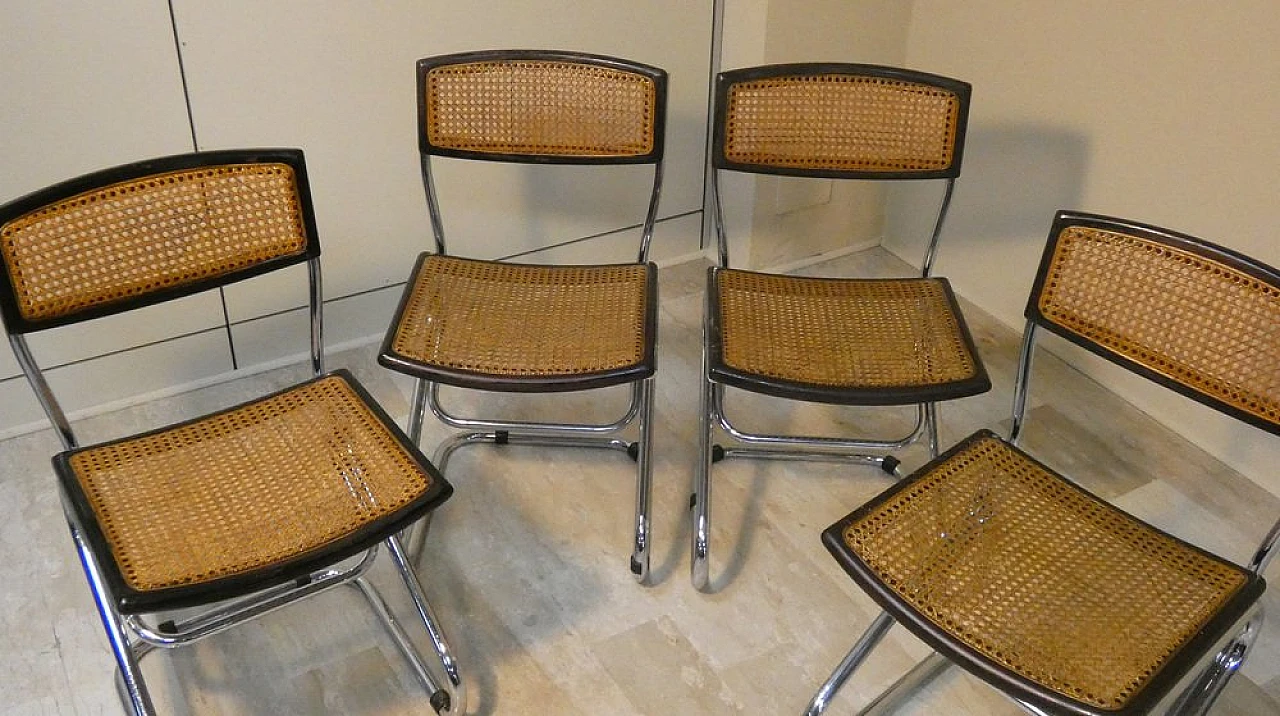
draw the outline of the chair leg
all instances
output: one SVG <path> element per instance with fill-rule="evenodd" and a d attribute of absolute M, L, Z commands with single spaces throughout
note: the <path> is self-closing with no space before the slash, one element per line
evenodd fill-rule
<path fill-rule="evenodd" d="M 894 622 L 893 617 L 886 612 L 882 612 L 858 640 L 811 700 L 805 712 L 805 716 L 817 716 L 823 713 L 830 704 L 831 700 L 856 668 L 860 665 L 882 639 Z"/>
<path fill-rule="evenodd" d="M 900 700 L 923 687 L 935 678 L 953 662 L 935 651 L 905 674 L 858 712 L 857 716 L 880 716 L 892 712 L 899 704 Z"/>
<path fill-rule="evenodd" d="M 631 558 L 631 570 L 639 583 L 645 583 L 649 577 L 651 537 L 650 506 L 652 487 L 652 447 L 654 383 L 652 378 L 647 378 L 641 386 L 641 402 L 639 418 L 639 436 L 637 444 L 637 479 L 633 554 Z"/>
<path fill-rule="evenodd" d="M 709 559 L 710 501 L 711 497 L 710 476 L 713 458 L 712 434 L 714 399 L 712 394 L 716 387 L 709 379 L 707 369 L 707 359 L 704 348 L 702 375 L 702 390 L 700 396 L 699 433 L 699 460 L 695 466 L 694 489 L 690 504 L 691 518 L 691 580 L 694 588 L 700 591 L 706 591 L 709 580 Z"/>
<path fill-rule="evenodd" d="M 1167 713 L 1191 716 L 1202 716 L 1206 714 L 1245 660 L 1261 629 L 1264 618 L 1263 610 L 1259 607 L 1249 618 L 1238 634 L 1226 644 L 1183 692 L 1169 709 Z"/>
<path fill-rule="evenodd" d="M 70 516 L 70 510 L 67 510 L 69 528 L 96 606 L 117 664 L 117 687 L 126 713 L 149 716 L 156 712 L 142 676 L 137 656 L 123 620 L 107 590 L 99 567 L 88 547 L 78 525 Z"/>
<path fill-rule="evenodd" d="M 414 603 L 416 611 L 427 631 L 447 681 L 446 689 L 435 691 L 431 697 L 431 704 L 437 713 L 460 714 L 466 712 L 466 689 L 460 675 L 458 664 L 431 608 L 416 573 L 397 536 L 393 535 L 386 540 L 393 560 Z"/>
<path fill-rule="evenodd" d="M 938 431 L 937 408 L 937 404 L 932 402 L 924 404 L 924 417 L 926 424 L 926 428 L 930 459 L 934 459 L 938 457 L 939 453 L 939 440 Z"/>

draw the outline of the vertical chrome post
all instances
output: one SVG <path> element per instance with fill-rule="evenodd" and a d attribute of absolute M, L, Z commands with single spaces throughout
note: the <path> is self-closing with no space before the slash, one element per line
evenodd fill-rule
<path fill-rule="evenodd" d="M 952 198 L 955 182 L 955 178 L 947 178 L 945 191 L 932 235 L 929 242 L 922 267 L 922 276 L 928 278 L 931 274 L 943 225 L 949 210 L 949 206 Z"/>
<path fill-rule="evenodd" d="M 436 248 L 436 253 L 442 255 L 446 254 L 446 248 L 443 224 L 439 210 L 435 185 L 432 173 L 429 154 L 421 153 L 420 158 L 421 170 L 428 208 L 429 216 Z"/>
<path fill-rule="evenodd" d="M 119 683 L 123 686 L 122 697 L 128 697 L 124 704 L 127 711 L 138 716 L 150 716 L 157 713 L 142 678 L 136 655 L 122 619 L 106 587 L 103 575 L 83 536 L 82 531 L 65 496 L 60 494 L 71 535 L 111 647 L 117 662 Z"/>
<path fill-rule="evenodd" d="M 1261 630 L 1264 612 L 1259 607 L 1250 617 L 1241 631 L 1222 648 L 1168 709 L 1167 713 L 1182 716 L 1204 716 L 1209 710 L 1243 662 Z"/>
<path fill-rule="evenodd" d="M 653 425 L 654 378 L 650 377 L 644 380 L 641 386 L 641 407 L 639 417 L 639 436 L 637 446 L 637 479 L 634 542 L 631 569 L 638 582 L 645 583 L 649 577 L 651 537 L 650 505 L 652 488 L 652 457 L 651 453 Z"/>
<path fill-rule="evenodd" d="M 858 712 L 856 716 L 881 716 L 893 712 L 903 698 L 923 687 L 935 678 L 952 663 L 947 658 L 934 651 Z"/>
<path fill-rule="evenodd" d="M 465 685 L 461 678 L 458 665 L 444 634 L 427 600 L 424 590 L 397 537 L 393 535 L 385 540 L 397 569 L 411 596 L 419 616 L 428 632 L 430 639 L 447 679 L 450 696 L 448 703 L 438 705 L 435 695 L 431 700 L 438 711 L 445 710 L 451 714 L 465 714 L 467 697 Z"/>
<path fill-rule="evenodd" d="M 938 431 L 937 408 L 936 403 L 930 402 L 923 405 L 927 430 L 927 437 L 930 459 L 937 458 L 939 453 L 939 440 Z"/>
<path fill-rule="evenodd" d="M 1034 354 L 1036 325 L 1033 321 L 1028 320 L 1025 327 L 1015 379 L 1011 425 L 1009 439 L 1014 445 L 1018 444 L 1024 423 Z"/>
<path fill-rule="evenodd" d="M 717 244 L 718 258 L 718 265 L 723 268 L 729 267 L 728 243 L 718 181 L 719 173 L 713 166 L 710 171 L 710 180 L 709 184 Z"/>
<path fill-rule="evenodd" d="M 648 210 L 643 227 L 638 262 L 643 263 L 647 262 L 654 229 L 656 224 L 663 177 L 663 160 L 655 162 L 654 178 Z"/>
<path fill-rule="evenodd" d="M 1280 520 L 1277 520 L 1262 541 L 1250 563 L 1250 570 L 1260 576 L 1266 569 L 1274 555 L 1274 548 L 1280 538 Z"/>
<path fill-rule="evenodd" d="M 817 716 L 823 713 L 830 704 L 831 700 L 852 673 L 880 641 L 895 621 L 887 612 L 882 612 L 854 645 L 835 670 L 814 696 L 805 712 L 805 716 Z"/>
<path fill-rule="evenodd" d="M 712 432 L 715 421 L 712 413 L 715 409 L 716 402 L 713 392 L 716 388 L 709 378 L 709 359 L 704 336 L 701 372 L 699 378 L 701 383 L 698 443 L 700 456 L 695 466 L 694 491 L 690 507 L 691 515 L 691 582 L 696 590 L 706 591 L 709 580 L 709 513 L 711 496 L 710 477 L 713 458 Z"/>
<path fill-rule="evenodd" d="M 407 430 L 410 441 L 415 445 L 419 445 L 424 421 L 427 392 L 431 389 L 429 381 L 420 378 L 415 381 L 412 395 Z"/>
<path fill-rule="evenodd" d="M 46 415 L 52 424 L 64 448 L 69 450 L 77 447 L 77 442 L 66 417 L 37 363 L 32 355 L 23 335 L 9 334 L 9 341 L 19 365 Z"/>
<path fill-rule="evenodd" d="M 314 375 L 321 376 L 324 372 L 323 313 L 323 295 L 321 270 L 319 257 L 308 259 L 310 328 L 311 334 L 311 361 Z"/>

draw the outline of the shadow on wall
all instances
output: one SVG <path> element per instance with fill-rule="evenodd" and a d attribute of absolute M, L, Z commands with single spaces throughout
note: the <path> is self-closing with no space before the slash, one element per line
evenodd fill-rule
<path fill-rule="evenodd" d="M 1089 156 L 1087 136 L 1061 127 L 1012 123 L 971 125 L 967 137 L 962 169 L 943 234 L 940 262 L 955 264 L 956 250 L 969 251 L 983 246 L 1015 244 L 1035 261 L 1055 211 L 1061 208 L 1080 208 Z M 931 231 L 932 215 L 941 197 L 940 189 L 905 183 L 894 188 L 889 198 L 887 247 L 916 264 Z"/>

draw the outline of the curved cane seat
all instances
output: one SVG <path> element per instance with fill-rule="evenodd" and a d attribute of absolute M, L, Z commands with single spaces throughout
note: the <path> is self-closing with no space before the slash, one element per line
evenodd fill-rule
<path fill-rule="evenodd" d="M 1173 683 L 1236 621 L 1263 590 L 1262 578 L 1139 521 L 1071 483 L 987 431 L 975 435 L 926 468 L 823 532 L 824 543 L 846 570 L 894 618 L 943 654 L 994 680 L 1018 680 L 1017 689 L 1048 691 L 1090 709 L 1121 712 L 1147 703 L 1146 690 L 1153 682 Z"/>
<path fill-rule="evenodd" d="M 565 266 L 526 265 L 423 254 L 414 270 L 404 302 L 383 353 L 384 362 L 417 377 L 464 387 L 540 392 L 621 384 L 650 377 L 654 372 L 656 312 L 656 273 L 649 264 Z"/>
<path fill-rule="evenodd" d="M 955 298 L 946 279 L 859 280 L 810 278 L 728 269 L 714 270 L 712 300 L 713 335 L 720 339 L 711 346 L 709 371 L 713 380 L 767 394 L 822 402 L 887 404 L 956 398 L 981 393 L 988 387 L 977 353 L 959 316 Z"/>
<path fill-rule="evenodd" d="M 57 464 L 61 480 L 100 554 L 112 556 L 103 562 L 124 613 L 165 610 L 295 578 L 376 544 L 449 497 L 453 489 L 430 467 L 415 460 L 345 372 L 339 371 L 268 397 L 173 427 L 59 455 Z"/>

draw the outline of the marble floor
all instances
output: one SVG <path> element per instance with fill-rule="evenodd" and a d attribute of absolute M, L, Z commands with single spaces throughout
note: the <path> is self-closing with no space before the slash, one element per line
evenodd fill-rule
<path fill-rule="evenodd" d="M 877 469 L 822 464 L 732 460 L 717 464 L 713 477 L 712 594 L 697 593 L 689 586 L 687 505 L 692 483 L 703 264 L 686 264 L 662 270 L 651 586 L 637 586 L 627 568 L 634 488 L 634 465 L 621 454 L 521 447 L 476 447 L 457 452 L 447 472 L 456 494 L 437 513 L 419 571 L 464 669 L 472 714 L 796 714 L 877 611 L 819 545 L 819 531 L 889 484 Z M 163 714 L 392 714 L 428 712 L 424 695 L 353 589 L 319 597 L 178 652 L 150 655 L 143 667 Z M 0 712 L 7 714 L 119 714 L 112 680 L 113 664 L 61 518 L 48 460 L 58 446 L 48 430 L 0 442 L 0 629 Z M 1173 532 L 1243 562 L 1280 507 L 1280 501 L 1055 359 L 1044 356 L 1025 445 L 1090 488 Z M 944 444 L 980 428 L 1006 426 L 1018 339 L 1015 333 L 971 306 L 965 308 L 996 388 L 990 393 L 942 407 Z M 298 365 L 83 421 L 77 427 L 85 443 L 225 406 L 300 378 L 306 370 Z M 728 407 L 764 429 L 887 428 L 906 416 L 785 404 L 732 395 Z M 1272 625 L 1214 713 L 1280 715 L 1280 629 Z M 899 711 L 908 714 L 1013 714 L 1022 712 L 982 684 L 952 668 Z M 844 688 L 829 713 L 851 713 L 928 652 L 920 642 L 898 628 Z M 371 346 L 331 356 L 331 367 L 347 366 L 398 419 L 407 414 L 410 382 L 375 365 Z M 808 271 L 844 275 L 889 275 L 907 268 L 886 252 L 872 249 Z M 580 417 L 620 405 L 625 395 L 615 390 L 556 400 L 551 410 Z M 373 575 L 395 597 L 394 572 L 381 563 Z M 502 399 L 514 416 L 533 414 L 530 401 Z M 423 440 L 428 455 L 446 432 L 430 424 Z M 486 396 L 445 393 L 446 402 L 464 407 Z M 907 469 L 924 461 L 922 449 L 901 454 Z"/>

